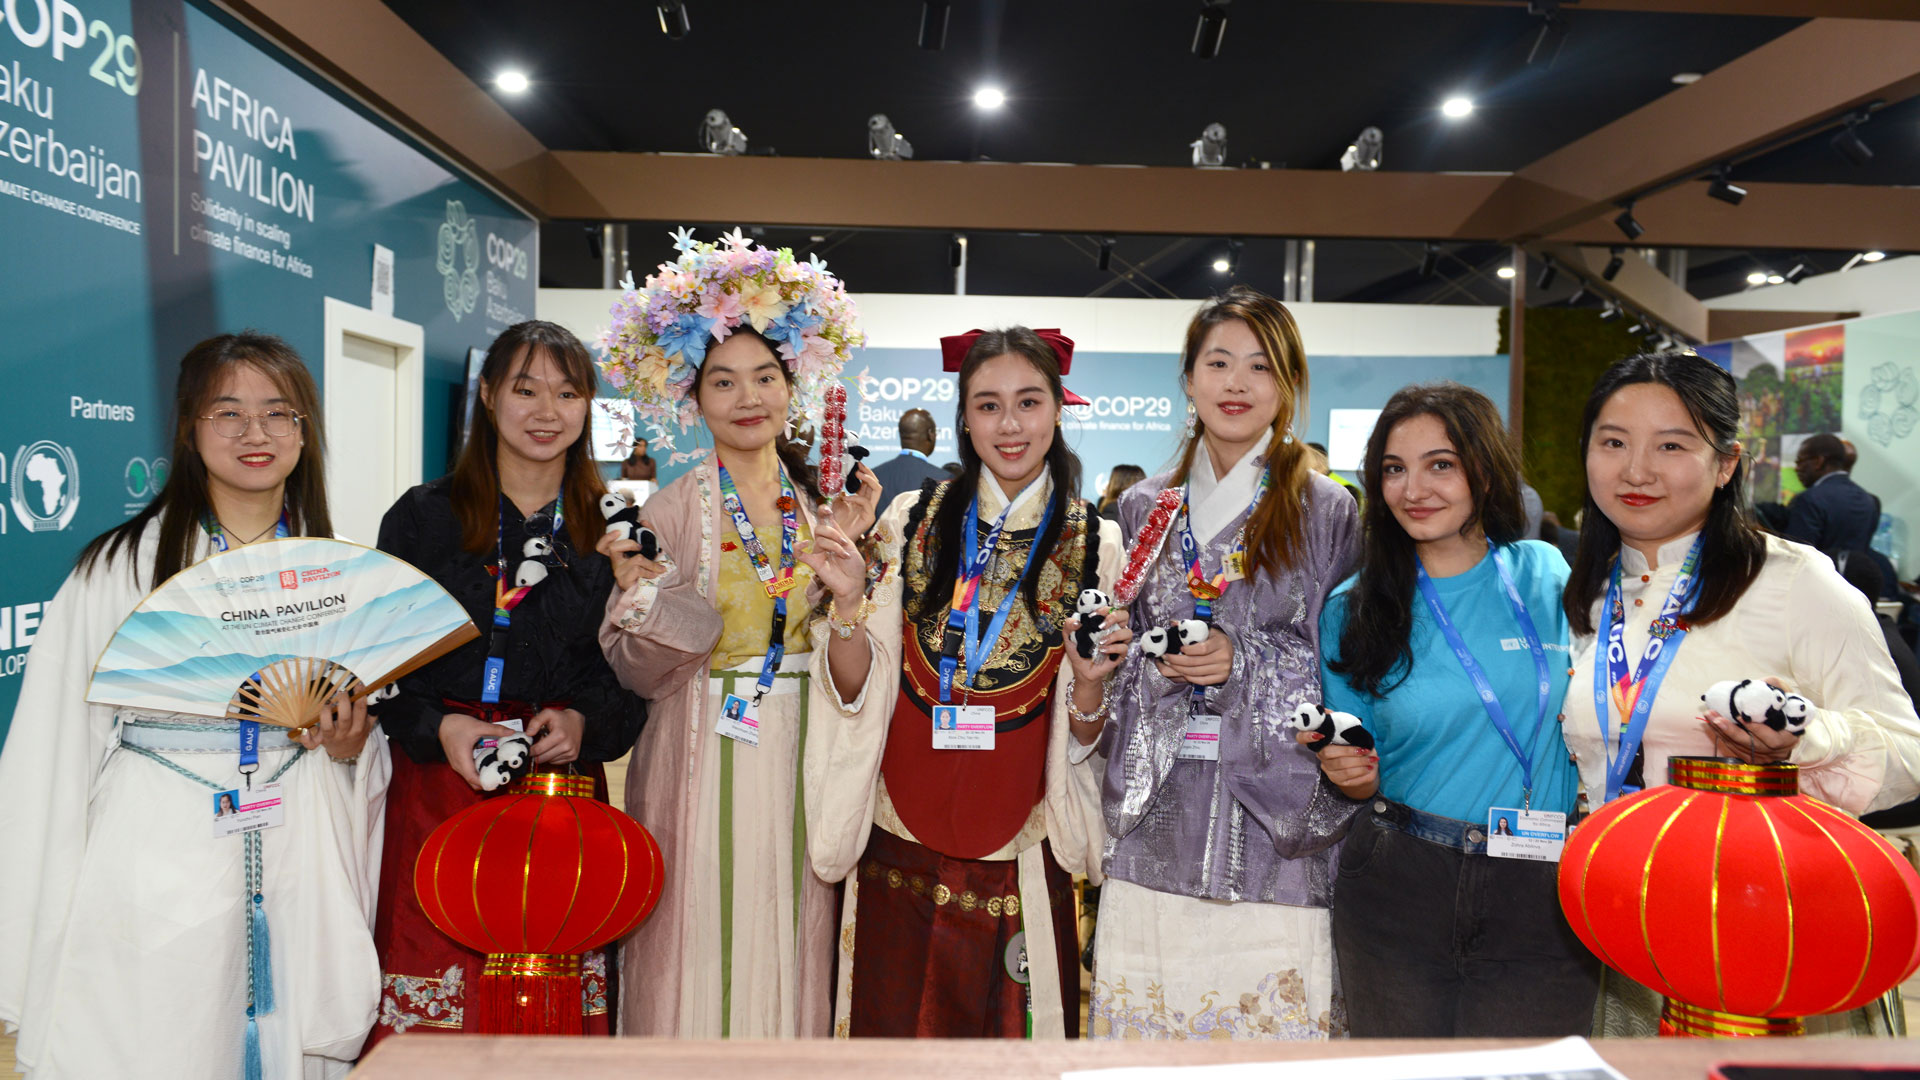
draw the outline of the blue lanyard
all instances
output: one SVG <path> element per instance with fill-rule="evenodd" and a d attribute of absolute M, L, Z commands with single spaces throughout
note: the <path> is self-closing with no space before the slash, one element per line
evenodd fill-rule
<path fill-rule="evenodd" d="M 793 552 L 797 523 L 793 492 L 790 481 L 783 470 L 780 475 L 782 515 L 780 573 L 776 575 L 766 555 L 725 466 L 717 465 L 724 505 L 753 567 L 770 593 L 774 591 L 774 609 L 769 632 L 769 644 L 757 682 L 754 700 L 755 705 L 773 688 L 776 674 L 784 659 L 787 610 L 786 594 L 794 581 L 795 560 Z"/>
<path fill-rule="evenodd" d="M 1521 766 L 1523 773 L 1523 806 L 1530 811 L 1533 786 L 1530 754 L 1521 745 L 1489 680 L 1454 624 L 1423 564 L 1416 559 L 1416 582 L 1434 617 L 1439 628 L 1474 687 L 1494 727 Z M 1503 590 L 1534 661 L 1537 678 L 1537 720 L 1535 735 L 1546 725 L 1551 696 L 1551 676 L 1542 641 L 1534 623 L 1516 587 L 1503 552 L 1489 540 L 1489 551 L 1502 583 Z"/>
<path fill-rule="evenodd" d="M 984 575 L 1017 499 L 1011 500 L 991 526 L 983 546 L 977 542 L 978 494 L 969 505 L 963 524 L 963 573 L 957 581 L 939 665 L 941 703 L 951 703 L 951 688 L 959 661 L 961 634 L 965 642 L 965 685 L 971 686 L 981 666 L 994 647 L 1017 600 L 1020 586 L 1050 520 L 1053 500 L 1046 501 L 1022 570 L 1007 590 L 990 623 L 985 638 L 980 638 L 977 602 Z"/>
<path fill-rule="evenodd" d="M 1608 751 L 1605 801 L 1610 802 L 1629 790 L 1624 784 L 1638 753 L 1658 691 L 1689 630 L 1683 616 L 1694 598 L 1695 573 L 1702 550 L 1703 535 L 1695 540 L 1660 611 L 1650 628 L 1649 639 L 1640 660 L 1629 678 L 1624 641 L 1625 611 L 1621 596 L 1622 560 L 1616 556 L 1604 611 L 1609 622 L 1605 655 L 1594 657 L 1594 700 L 1603 746 Z M 1613 749 L 1611 692 L 1618 689 L 1622 728 L 1617 749 Z"/>
<path fill-rule="evenodd" d="M 240 761 L 238 771 L 246 777 L 250 788 L 251 776 L 259 767 L 259 721 L 239 720 L 239 749 Z M 203 514 L 202 525 L 209 537 L 210 545 L 216 553 L 228 552 L 230 546 L 223 528 L 209 510 Z M 274 528 L 275 539 L 287 539 L 290 535 L 288 512 L 284 509 Z M 261 674 L 257 671 L 251 678 L 257 682 Z"/>
<path fill-rule="evenodd" d="M 496 705 L 501 698 L 513 610 L 530 594 L 533 586 L 516 586 L 508 579 L 510 570 L 505 533 L 505 497 L 502 493 L 497 514 L 497 536 L 496 563 L 493 571 L 496 583 L 494 611 L 488 656 L 484 664 L 481 702 Z M 550 543 L 558 537 L 564 524 L 564 497 L 562 492 L 552 503 L 552 523 L 549 534 Z"/>

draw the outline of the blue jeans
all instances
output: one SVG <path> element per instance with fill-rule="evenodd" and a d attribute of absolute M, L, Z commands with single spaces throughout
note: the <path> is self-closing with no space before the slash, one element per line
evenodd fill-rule
<path fill-rule="evenodd" d="M 1589 1035 L 1599 982 L 1600 963 L 1579 941 L 1560 910 L 1556 884 L 1558 864 L 1487 856 L 1484 823 L 1464 822 L 1429 814 L 1378 797 L 1358 816 L 1341 852 L 1332 908 L 1332 931 L 1353 1037 L 1517 1037 Z"/>

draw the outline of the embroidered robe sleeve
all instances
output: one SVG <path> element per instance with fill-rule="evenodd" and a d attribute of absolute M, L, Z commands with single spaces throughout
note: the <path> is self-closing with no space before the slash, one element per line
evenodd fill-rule
<path fill-rule="evenodd" d="M 632 589 L 611 591 L 599 633 L 600 646 L 622 685 L 650 701 L 658 701 L 696 679 L 704 679 L 723 628 L 723 617 L 702 590 L 708 558 L 704 556 L 705 511 L 692 484 L 676 484 L 649 499 L 641 515 L 660 537 L 663 545 L 662 560 L 672 565 L 659 579 L 638 581 Z"/>
<path fill-rule="evenodd" d="M 917 491 L 896 496 L 875 527 L 887 569 L 872 593 L 875 605 L 862 630 L 867 636 L 872 658 L 865 681 L 852 703 L 841 699 L 828 667 L 829 642 L 834 634 L 823 618 L 810 627 L 814 642 L 811 685 L 811 718 L 806 737 L 803 783 L 809 853 L 816 874 L 824 881 L 839 882 L 853 869 L 866 846 L 873 819 L 881 761 L 902 675 L 903 597 L 900 575 L 908 516 L 923 494 Z"/>

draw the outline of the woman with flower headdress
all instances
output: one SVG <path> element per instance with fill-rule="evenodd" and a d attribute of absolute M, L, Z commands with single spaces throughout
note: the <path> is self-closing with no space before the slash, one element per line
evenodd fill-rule
<path fill-rule="evenodd" d="M 600 633 L 602 649 L 625 684 L 650 702 L 653 718 L 635 748 L 627 779 L 627 808 L 661 844 L 667 876 L 659 908 L 622 947 L 622 1029 L 626 1034 L 702 1038 L 824 1036 L 829 1027 L 833 889 L 808 869 L 798 772 L 808 737 L 809 622 L 819 592 L 799 557 L 834 511 L 813 509 L 821 494 L 804 448 L 788 435 L 799 420 L 822 414 L 825 391 L 862 339 L 845 288 L 818 259 L 797 263 L 789 251 L 758 248 L 736 231 L 717 244 L 695 242 L 683 229 L 675 237 L 680 256 L 634 290 L 630 281 L 604 340 L 606 379 L 624 392 L 658 444 L 703 421 L 714 451 L 648 501 L 640 516 L 661 541 L 657 560 L 639 556 L 639 544 L 607 534 L 600 547 L 613 558 L 617 580 Z M 848 497 L 837 512 L 856 537 L 871 524 L 879 485 L 862 465 L 862 497 Z"/>
<path fill-rule="evenodd" d="M 1082 651 L 1075 637 L 1083 592 L 1109 588 L 1119 561 L 1118 533 L 1078 496 L 1080 463 L 1059 432 L 1072 347 L 1057 331 L 1015 327 L 942 339 L 946 370 L 956 372 L 962 475 L 896 497 L 875 532 L 882 567 L 877 578 L 837 527 L 824 524 L 808 561 L 832 601 L 817 640 L 812 709 L 818 714 L 806 758 L 806 808 L 814 868 L 825 880 L 846 880 L 835 1032 L 852 1036 L 1063 1037 L 1079 1034 L 1076 923 L 1070 873 L 1100 878 L 1097 771 L 1084 763 L 1106 719 L 1108 681 L 1131 639 L 1124 612 L 1088 605 L 1111 635 Z"/>

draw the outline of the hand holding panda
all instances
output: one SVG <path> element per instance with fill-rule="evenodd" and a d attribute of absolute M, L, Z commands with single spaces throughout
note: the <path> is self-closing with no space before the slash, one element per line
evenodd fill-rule
<path fill-rule="evenodd" d="M 1102 684 L 1125 658 L 1133 637 L 1125 609 L 1115 609 L 1113 597 L 1098 589 L 1085 589 L 1077 597 L 1075 613 L 1065 620 L 1063 630 L 1070 639 L 1065 656 L 1074 674 L 1076 699 L 1080 696 L 1082 686 L 1088 687 L 1086 696 L 1093 699 L 1081 711 L 1092 713 L 1105 694 L 1096 695 L 1091 688 Z"/>
<path fill-rule="evenodd" d="M 1378 759 L 1375 741 L 1360 719 L 1350 714 L 1327 709 L 1320 703 L 1304 702 L 1290 715 L 1286 726 L 1296 731 L 1296 741 L 1312 750 L 1319 758 L 1321 771 L 1331 783 L 1350 799 L 1369 799 L 1379 790 Z"/>
<path fill-rule="evenodd" d="M 639 507 L 632 505 L 621 493 L 609 492 L 600 499 L 600 509 L 606 521 L 605 532 L 616 534 L 617 539 L 632 540 L 639 544 L 639 556 L 649 560 L 657 560 L 659 548 L 657 536 L 640 522 Z"/>
<path fill-rule="evenodd" d="M 1723 680 L 1711 686 L 1701 699 L 1708 715 L 1702 716 L 1718 753 L 1752 763 L 1776 762 L 1789 758 L 1810 720 L 1814 706 L 1807 699 L 1762 679 Z"/>
<path fill-rule="evenodd" d="M 475 766 L 482 790 L 489 792 L 508 786 L 529 772 L 533 763 L 532 741 L 526 735 L 517 734 L 493 740 L 483 740 L 475 745 L 473 752 Z"/>

